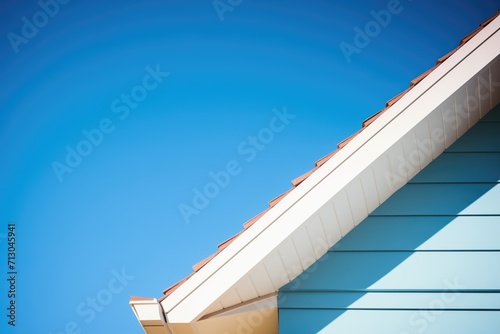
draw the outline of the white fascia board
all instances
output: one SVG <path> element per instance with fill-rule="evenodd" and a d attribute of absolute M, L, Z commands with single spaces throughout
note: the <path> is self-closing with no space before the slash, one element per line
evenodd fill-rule
<path fill-rule="evenodd" d="M 500 17 L 497 17 L 404 96 L 354 139 L 255 223 L 225 249 L 161 303 L 166 313 L 168 322 L 185 323 L 194 321 L 201 317 L 206 309 L 219 299 L 264 258 L 275 249 L 335 194 L 340 191 L 409 131 L 497 56 L 500 43 Z"/>
<path fill-rule="evenodd" d="M 131 300 L 129 303 L 137 318 L 143 327 L 144 326 L 151 325 L 162 326 L 165 324 L 163 312 L 159 303 L 156 299 L 152 298 L 153 299 L 141 300 Z"/>

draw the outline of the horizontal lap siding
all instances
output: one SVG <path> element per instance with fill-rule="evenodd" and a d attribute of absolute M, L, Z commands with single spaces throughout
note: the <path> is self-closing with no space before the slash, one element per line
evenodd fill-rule
<path fill-rule="evenodd" d="M 407 334 L 411 333 L 440 334 L 450 333 L 455 334 L 469 334 L 473 333 L 488 334 L 498 334 L 500 326 L 500 312 L 494 311 L 475 312 L 457 311 L 429 311 L 425 310 L 419 311 L 363 311 L 321 310 L 305 309 L 303 310 L 287 310 L 286 320 L 288 328 L 282 329 L 283 320 L 280 313 L 280 333 L 327 333 L 372 334 L 376 333 L 387 334 Z M 316 323 L 328 323 L 325 327 L 317 328 Z M 336 318 L 335 323 L 329 323 L 331 318 Z"/>
<path fill-rule="evenodd" d="M 333 247 L 304 273 L 280 290 L 278 301 L 280 333 L 395 333 L 399 334 L 418 333 L 500 333 L 500 107 L 496 108 L 408 183 L 381 205 L 367 218 Z"/>

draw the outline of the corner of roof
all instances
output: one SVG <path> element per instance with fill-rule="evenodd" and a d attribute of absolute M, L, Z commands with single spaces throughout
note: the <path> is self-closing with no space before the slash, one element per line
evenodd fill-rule
<path fill-rule="evenodd" d="M 314 167 L 310 170 L 296 178 L 292 180 L 292 188 L 273 199 L 269 203 L 269 207 L 243 224 L 244 229 L 235 235 L 218 245 L 218 250 L 213 254 L 193 266 L 193 272 L 182 280 L 163 290 L 163 296 L 158 301 L 160 302 L 164 300 L 185 282 L 214 258 L 257 221 L 272 208 L 322 166 L 344 147 L 361 132 L 367 127 L 377 120 L 383 113 L 397 102 L 412 89 L 416 86 L 438 67 L 450 57 L 459 49 L 480 31 L 500 15 L 500 8 L 496 13 L 484 21 L 473 31 L 461 39 L 457 47 L 441 57 L 437 60 L 435 65 L 410 81 L 409 87 L 402 92 L 387 101 L 384 109 L 381 110 L 369 117 L 362 122 L 362 127 L 356 132 L 342 141 L 337 145 L 337 149 L 316 161 Z M 137 301 L 144 297 L 130 297 Z"/>

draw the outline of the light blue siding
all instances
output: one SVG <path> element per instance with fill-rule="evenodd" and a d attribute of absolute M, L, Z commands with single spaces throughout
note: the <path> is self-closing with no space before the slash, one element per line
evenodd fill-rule
<path fill-rule="evenodd" d="M 350 233 L 334 246 L 336 250 L 351 251 L 378 251 L 387 250 L 394 251 L 431 250 L 500 250 L 500 216 L 458 216 L 454 217 L 444 216 L 428 216 L 424 217 L 414 216 L 370 216 L 356 228 L 356 233 Z"/>
<path fill-rule="evenodd" d="M 432 334 L 459 333 L 470 334 L 474 333 L 489 334 L 497 334 L 500 327 L 500 313 L 488 311 L 480 312 L 452 311 L 434 311 L 430 310 L 408 311 L 403 310 L 397 311 L 357 310 L 359 311 L 323 310 L 304 309 L 306 310 L 287 310 L 289 324 L 288 331 L 282 331 L 281 327 L 282 321 L 280 313 L 280 333 L 311 333 L 334 334 L 338 333 L 363 334 L 381 333 L 386 334 L 408 334 L 419 333 Z M 319 328 L 318 323 L 328 323 L 323 327 Z M 307 324 L 308 330 L 302 332 L 303 326 Z M 328 322 L 331 318 L 336 318 L 336 322 Z"/>
<path fill-rule="evenodd" d="M 470 183 L 464 183 L 440 184 L 436 183 L 428 184 L 416 184 L 408 184 L 402 188 L 392 197 L 385 202 L 371 214 L 372 216 L 387 215 L 454 215 L 465 214 L 470 215 L 499 214 L 500 194 L 500 187 L 496 184 Z"/>
<path fill-rule="evenodd" d="M 463 153 L 459 152 L 452 154 L 446 154 L 445 158 L 441 159 L 436 159 L 433 163 L 432 168 L 426 168 L 416 175 L 411 181 L 414 183 L 430 182 L 437 183 L 477 182 L 499 182 L 498 170 L 500 165 L 500 149 L 498 153 L 475 153 Z M 480 173 L 474 172 L 475 171 L 480 171 Z"/>
<path fill-rule="evenodd" d="M 463 289 L 491 289 L 500 290 L 500 267 L 494 264 L 500 264 L 500 252 L 495 251 L 481 252 L 434 251 L 416 252 L 386 251 L 378 252 L 368 251 L 358 252 L 334 251 L 327 254 L 316 270 L 305 279 L 301 280 L 300 286 L 292 284 L 281 289 L 281 291 L 294 293 L 297 288 L 302 292 L 313 291 L 342 291 L 346 290 L 359 291 L 386 291 L 391 290 L 412 292 L 416 290 L 435 291 L 442 291 L 447 289 L 450 282 L 457 278 Z"/>
<path fill-rule="evenodd" d="M 498 128 L 498 121 L 484 121 L 482 120 L 467 132 L 467 137 L 463 137 L 458 140 L 446 151 L 451 152 L 500 152 L 500 132 Z"/>
<path fill-rule="evenodd" d="M 305 299 L 301 293 L 290 293 L 284 292 L 287 302 L 287 308 L 292 309 L 332 309 L 365 310 L 389 310 L 428 309 L 435 303 L 443 309 L 450 310 L 491 309 L 500 309 L 500 298 L 495 294 L 484 292 L 466 293 L 462 291 L 442 292 L 433 292 L 421 291 L 412 294 L 410 299 L 407 292 L 362 292 L 354 291 L 346 292 L 324 291 L 312 291 L 307 293 L 311 298 Z M 451 284 L 457 283 L 455 282 L 448 282 Z M 349 303 L 348 307 L 344 306 Z"/>
<path fill-rule="evenodd" d="M 500 106 L 498 106 L 407 184 L 382 204 L 369 216 L 296 279 L 280 289 L 278 297 L 280 333 L 340 333 L 393 333 L 398 334 L 421 333 L 500 333 Z"/>

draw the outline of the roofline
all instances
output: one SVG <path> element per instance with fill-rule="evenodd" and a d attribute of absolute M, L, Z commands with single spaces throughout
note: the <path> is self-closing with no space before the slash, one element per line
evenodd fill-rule
<path fill-rule="evenodd" d="M 349 144 L 303 181 L 300 188 L 296 188 L 266 213 L 248 230 L 228 246 L 162 302 L 169 321 L 180 322 L 191 322 L 203 315 L 203 310 L 224 294 L 225 287 L 216 285 L 217 276 L 224 275 L 224 281 L 229 287 L 241 278 L 242 270 L 237 268 L 233 263 L 245 263 L 247 268 L 252 268 L 263 257 L 267 254 L 267 246 L 265 253 L 256 249 L 248 254 L 252 245 L 265 234 L 280 227 L 282 235 L 287 236 L 297 228 L 313 213 L 310 208 L 319 209 L 318 205 L 308 200 L 312 191 L 320 187 L 327 177 L 335 178 L 336 182 L 332 184 L 329 192 L 335 194 L 340 193 L 354 177 L 353 169 L 348 170 L 344 167 L 349 159 L 358 159 L 359 152 L 375 139 L 383 150 L 378 149 L 376 157 L 370 152 L 363 152 L 373 160 L 388 149 L 395 142 L 390 138 L 401 138 L 408 127 L 403 124 L 399 125 L 403 112 L 410 109 L 416 109 L 417 105 L 429 113 L 436 108 L 465 83 L 467 79 L 472 77 L 497 56 L 498 52 L 490 52 L 495 49 L 492 45 L 500 45 L 500 35 L 498 31 L 500 23 L 500 18 L 497 19 L 480 31 L 436 69 L 430 73 L 416 86 L 395 102 L 366 129 L 350 140 Z M 413 127 L 423 119 L 424 113 L 415 111 L 405 113 L 406 123 Z M 486 49 L 484 45 L 489 41 L 489 58 L 482 56 L 471 63 L 470 58 L 478 48 Z M 462 79 L 443 85 L 443 79 L 458 74 Z M 361 173 L 368 165 L 361 162 L 357 164 L 356 175 Z M 492 36 L 499 43 L 491 44 Z M 298 205 L 300 201 L 309 205 Z M 281 222 L 287 219 L 286 226 Z M 296 210 L 300 206 L 303 210 Z M 382 203 L 384 199 L 378 199 Z"/>
<path fill-rule="evenodd" d="M 186 323 L 195 321 L 208 314 L 218 314 L 211 307 L 232 287 L 264 258 L 270 252 L 301 228 L 310 216 L 316 214 L 326 198 L 334 195 L 348 197 L 349 189 L 367 168 L 372 168 L 378 158 L 390 151 L 395 143 L 432 113 L 449 97 L 455 95 L 464 84 L 498 55 L 500 19 L 497 14 L 483 22 L 477 30 L 462 39 L 460 46 L 439 59 L 436 66 L 411 81 L 410 88 L 387 102 L 386 108 L 364 121 L 362 129 L 339 144 L 339 149 L 319 160 L 313 170 L 297 178 L 292 182 L 295 188 L 269 202 L 272 207 L 245 223 L 245 231 L 221 243 L 218 252 L 195 266 L 195 273 L 164 291 L 164 296 L 159 301 L 133 297 L 130 302 L 139 320 L 143 323 L 133 306 L 145 303 L 152 307 L 159 307 L 166 316 L 163 321 Z M 355 226 L 365 216 L 394 192 L 395 188 L 380 197 L 370 199 L 374 204 L 364 213 L 352 218 Z M 341 231 L 341 237 L 345 235 L 346 231 Z M 474 125 L 469 122 L 468 128 Z M 459 129 L 455 137 L 459 137 Z"/>

